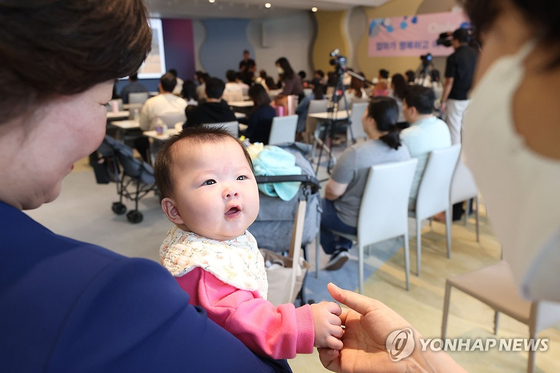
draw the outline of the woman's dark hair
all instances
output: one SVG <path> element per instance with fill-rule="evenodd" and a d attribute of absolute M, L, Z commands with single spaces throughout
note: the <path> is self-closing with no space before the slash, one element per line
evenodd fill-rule
<path fill-rule="evenodd" d="M 280 57 L 275 63 L 276 65 L 280 65 L 280 66 L 284 71 L 283 75 L 281 73 L 282 80 L 289 79 L 290 79 L 294 76 L 294 72 L 289 62 L 285 57 Z"/>
<path fill-rule="evenodd" d="M 219 147 L 218 143 L 228 139 L 232 139 L 238 143 L 241 148 L 250 167 L 253 171 L 253 166 L 251 158 L 246 148 L 234 137 L 226 130 L 220 127 L 213 127 L 198 126 L 194 127 L 188 127 L 183 130 L 166 141 L 157 153 L 154 168 L 154 174 L 159 193 L 160 201 L 167 197 L 172 197 L 173 193 L 174 178 L 172 172 L 172 149 L 177 142 L 184 141 L 190 141 L 198 144 L 211 143 L 216 143 Z"/>
<path fill-rule="evenodd" d="M 0 98 L 0 123 L 14 119 L 23 113 L 30 112 L 54 97 L 82 93 L 97 84 L 136 73 L 150 50 L 152 33 L 147 23 L 146 8 L 141 0 L 106 0 L 90 1 L 78 0 L 56 1 L 29 1 L 5 0 L 0 3 Z"/>
<path fill-rule="evenodd" d="M 389 77 L 389 71 L 385 69 L 380 69 L 379 72 L 379 76 L 384 79 L 388 79 Z"/>
<path fill-rule="evenodd" d="M 273 90 L 277 89 L 276 83 L 275 83 L 273 78 L 269 76 L 265 78 L 265 83 L 267 87 L 269 90 Z"/>
<path fill-rule="evenodd" d="M 409 70 L 405 72 L 406 80 L 407 78 L 407 83 L 414 83 L 416 78 L 415 73 L 414 71 L 410 70 Z"/>
<path fill-rule="evenodd" d="M 560 66 L 560 50 L 557 48 L 560 43 L 560 2 L 556 0 L 507 0 L 517 7 L 525 18 L 541 35 L 542 40 L 550 45 L 550 48 L 556 48 L 556 52 L 548 65 L 551 68 Z M 459 0 L 459 3 L 463 6 L 475 29 L 478 33 L 487 31 L 492 25 L 497 17 L 500 13 L 500 2 L 496 0 Z"/>
<path fill-rule="evenodd" d="M 259 76 L 261 79 L 265 79 L 267 78 L 267 74 L 265 70 L 260 70 L 259 72 Z"/>
<path fill-rule="evenodd" d="M 367 110 L 367 115 L 375 120 L 378 131 L 383 132 L 389 132 L 379 139 L 391 148 L 397 150 L 401 145 L 401 143 L 398 129 L 396 125 L 399 115 L 399 111 L 397 103 L 393 98 L 380 96 L 378 97 L 373 97 L 369 103 Z"/>
<path fill-rule="evenodd" d="M 221 79 L 217 78 L 209 78 L 205 80 L 205 92 L 208 98 L 213 99 L 217 99 L 221 98 L 225 89 L 225 84 Z"/>
<path fill-rule="evenodd" d="M 248 94 L 250 98 L 253 102 L 254 104 L 254 108 L 256 109 L 262 106 L 270 104 L 271 101 L 269 96 L 264 87 L 260 84 L 255 84 L 249 88 Z"/>
<path fill-rule="evenodd" d="M 182 92 L 181 93 L 182 97 L 186 99 L 186 100 L 190 100 L 192 99 L 196 101 L 198 101 L 198 97 L 196 91 L 196 87 L 195 83 L 191 80 L 185 80 L 183 86 Z"/>
<path fill-rule="evenodd" d="M 407 90 L 408 86 L 406 81 L 403 75 L 399 74 L 394 74 L 392 77 L 391 82 L 394 88 L 393 89 L 393 95 L 401 100 L 404 98 L 406 90 Z"/>

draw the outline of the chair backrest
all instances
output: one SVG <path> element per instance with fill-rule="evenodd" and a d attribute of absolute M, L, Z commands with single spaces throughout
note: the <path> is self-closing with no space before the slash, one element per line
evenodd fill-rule
<path fill-rule="evenodd" d="M 274 117 L 272 123 L 269 139 L 269 145 L 284 143 L 290 143 L 295 142 L 295 138 L 298 118 L 298 115 L 289 115 L 291 116 L 278 117 Z"/>
<path fill-rule="evenodd" d="M 368 176 L 361 202 L 358 220 L 358 239 L 361 245 L 367 246 L 369 244 L 378 242 L 405 234 L 408 230 L 408 203 L 418 159 L 413 158 L 407 161 L 376 165 L 371 167 Z"/>
<path fill-rule="evenodd" d="M 459 158 L 453 177 L 451 187 L 450 201 L 452 205 L 453 204 L 464 201 L 478 196 L 478 189 L 473 175 L 468 167 Z"/>
<path fill-rule="evenodd" d="M 363 138 L 367 138 L 367 134 L 365 132 L 363 128 L 362 121 L 362 117 L 366 110 L 367 110 L 368 104 L 367 102 L 355 102 L 352 106 L 352 110 L 350 115 L 350 119 L 352 131 L 352 133 L 355 139 Z"/>
<path fill-rule="evenodd" d="M 442 211 L 446 211 L 450 203 L 450 190 L 452 177 L 457 163 L 461 148 L 460 144 L 449 147 L 432 151 L 429 156 L 426 167 L 419 185 L 415 214 L 417 219 L 424 219 L 432 216 Z"/>
<path fill-rule="evenodd" d="M 159 115 L 159 117 L 168 128 L 169 129 L 174 129 L 176 124 L 180 122 L 183 123 L 186 121 L 186 116 L 184 112 L 179 112 L 175 113 L 171 113 L 167 114 Z"/>
<path fill-rule="evenodd" d="M 231 122 L 213 123 L 209 123 L 203 124 L 204 126 L 209 127 L 219 127 L 224 129 L 230 133 L 230 134 L 236 138 L 240 137 L 238 136 L 239 131 L 239 124 L 236 120 Z"/>
<path fill-rule="evenodd" d="M 129 93 L 129 95 L 128 100 L 130 104 L 143 104 L 148 98 L 148 92 L 137 92 L 133 93 Z"/>

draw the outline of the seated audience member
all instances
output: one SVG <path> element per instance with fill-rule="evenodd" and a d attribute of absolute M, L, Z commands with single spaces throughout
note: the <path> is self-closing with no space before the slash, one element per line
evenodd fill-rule
<path fill-rule="evenodd" d="M 237 82 L 236 72 L 233 70 L 228 70 L 226 73 L 227 82 L 226 82 L 224 91 L 223 96 L 224 100 L 229 102 L 232 101 L 243 101 L 243 93 L 242 88 Z"/>
<path fill-rule="evenodd" d="M 197 100 L 199 103 L 205 101 L 207 98 L 205 88 L 205 82 L 210 78 L 209 74 L 205 73 L 201 73 L 201 74 L 198 79 L 200 83 L 198 87 L 196 87 Z"/>
<path fill-rule="evenodd" d="M 406 80 L 408 85 L 413 85 L 415 84 L 416 76 L 415 72 L 411 70 L 409 70 L 405 72 Z"/>
<path fill-rule="evenodd" d="M 403 101 L 405 93 L 408 87 L 408 85 L 403 75 L 399 74 L 392 75 L 391 84 L 391 90 L 390 97 L 395 99 L 399 107 L 399 115 L 398 122 L 401 123 L 405 122 L 406 120 L 403 113 Z"/>
<path fill-rule="evenodd" d="M 408 88 L 405 94 L 403 102 L 403 113 L 406 120 L 410 123 L 410 127 L 405 129 L 401 133 L 401 138 L 403 143 L 408 147 L 411 157 L 418 158 L 418 163 L 413 181 L 409 202 L 409 208 L 414 210 L 419 186 L 427 161 L 429 154 L 431 151 L 451 146 L 451 137 L 449 129 L 446 123 L 438 118 L 434 115 L 434 106 L 435 96 L 433 90 L 429 88 L 415 85 Z"/>
<path fill-rule="evenodd" d="M 197 106 L 198 102 L 196 91 L 196 87 L 195 83 L 191 80 L 186 80 L 183 85 L 183 90 L 182 88 L 181 96 L 187 101 L 187 105 L 193 105 Z"/>
<path fill-rule="evenodd" d="M 315 79 L 319 79 L 320 84 L 324 86 L 326 86 L 327 82 L 324 71 L 322 70 L 316 70 L 314 73 L 314 77 Z"/>
<path fill-rule="evenodd" d="M 158 88 L 160 94 L 147 100 L 144 104 L 141 111 L 139 121 L 140 127 L 143 131 L 152 130 L 155 128 L 155 121 L 156 117 L 169 114 L 183 113 L 188 103 L 183 99 L 176 96 L 172 93 L 176 85 L 176 78 L 170 73 L 166 73 L 160 78 L 160 82 Z"/>
<path fill-rule="evenodd" d="M 345 150 L 333 169 L 325 188 L 325 195 L 322 203 L 323 209 L 321 220 L 320 241 L 325 253 L 331 255 L 325 270 L 338 270 L 348 259 L 348 252 L 352 246 L 352 241 L 334 234 L 333 231 L 356 235 L 359 210 L 370 167 L 378 164 L 403 161 L 410 159 L 410 155 L 408 149 L 400 143 L 398 128 L 396 126 L 398 115 L 398 106 L 394 99 L 387 97 L 373 97 L 370 102 L 367 109 L 362 118 L 362 123 L 364 130 L 368 136 L 368 141 L 353 146 Z"/>
<path fill-rule="evenodd" d="M 197 106 L 188 106 L 185 111 L 187 118 L 183 128 L 196 126 L 209 123 L 222 123 L 236 121 L 238 120 L 228 105 L 223 99 L 223 95 L 225 87 L 224 82 L 217 78 L 208 78 L 205 84 L 206 94 L 207 98 L 205 103 L 201 103 Z"/>
<path fill-rule="evenodd" d="M 267 77 L 267 74 L 265 70 L 260 70 L 259 75 L 255 80 L 255 83 L 263 85 L 263 86 L 268 92 L 268 88 L 266 85 L 265 81 Z"/>
<path fill-rule="evenodd" d="M 377 83 L 372 93 L 373 96 L 388 96 L 390 92 L 389 91 L 389 84 L 388 80 L 389 76 L 389 71 L 380 68 Z"/>
<path fill-rule="evenodd" d="M 256 84 L 249 89 L 249 96 L 254 104 L 254 110 L 250 113 L 247 121 L 248 127 L 242 134 L 252 142 L 261 142 L 267 146 L 269 138 L 273 119 L 276 115 L 276 111 L 270 104 L 271 100 L 268 94 L 262 85 Z"/>
<path fill-rule="evenodd" d="M 308 88 L 309 86 L 309 82 L 310 81 L 306 80 L 307 75 L 305 71 L 302 70 L 298 72 L 298 76 L 299 76 L 303 86 L 303 88 Z"/>
<path fill-rule="evenodd" d="M 319 79 L 315 78 L 310 83 L 310 87 L 312 90 L 312 94 L 304 98 L 298 105 L 295 112 L 298 116 L 298 122 L 296 132 L 301 133 L 306 131 L 306 126 L 309 104 L 313 100 L 324 100 L 324 89 Z"/>
<path fill-rule="evenodd" d="M 128 77 L 129 82 L 121 91 L 120 95 L 122 99 L 124 104 L 129 104 L 129 93 L 140 93 L 144 92 L 149 94 L 148 89 L 142 84 L 138 82 L 138 74 L 136 73 Z"/>
<path fill-rule="evenodd" d="M 172 74 L 175 78 L 177 82 L 177 83 L 172 93 L 176 95 L 180 95 L 182 91 L 184 82 L 179 76 L 178 78 L 178 73 L 176 69 L 170 69 L 168 72 Z"/>
<path fill-rule="evenodd" d="M 237 72 L 236 75 L 236 82 L 242 89 L 243 94 L 244 96 L 248 95 L 249 86 L 251 85 L 245 83 L 243 80 L 243 74 L 239 72 Z M 253 83 L 251 80 L 251 84 Z"/>
<path fill-rule="evenodd" d="M 166 73 L 160 78 L 160 82 L 158 86 L 159 94 L 147 100 L 142 107 L 139 119 L 139 124 L 142 131 L 154 130 L 156 125 L 157 118 L 161 116 L 175 114 L 183 114 L 188 103 L 182 98 L 176 96 L 172 93 L 176 85 L 176 78 L 170 73 Z M 149 141 L 147 137 L 143 136 L 138 138 L 134 142 L 134 146 L 141 155 L 145 162 L 149 162 L 148 157 Z"/>
<path fill-rule="evenodd" d="M 364 84 L 363 81 L 353 76 L 352 75 L 349 88 L 346 90 L 345 94 L 349 104 L 355 99 L 358 99 L 367 98 L 367 94 L 364 88 Z"/>
<path fill-rule="evenodd" d="M 265 82 L 266 86 L 269 91 L 272 90 L 277 90 L 278 88 L 273 78 L 269 76 L 265 78 Z"/>

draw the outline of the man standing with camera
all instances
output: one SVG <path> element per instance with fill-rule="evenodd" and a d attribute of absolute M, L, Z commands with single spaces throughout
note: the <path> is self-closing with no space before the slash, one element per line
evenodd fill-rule
<path fill-rule="evenodd" d="M 468 94 L 472 84 L 478 54 L 477 50 L 469 46 L 470 36 L 469 30 L 465 29 L 456 29 L 452 35 L 452 45 L 456 51 L 448 57 L 446 66 L 444 91 L 443 91 L 441 111 L 446 115 L 446 121 L 451 132 L 452 144 L 461 144 L 461 131 L 463 115 L 469 103 Z"/>

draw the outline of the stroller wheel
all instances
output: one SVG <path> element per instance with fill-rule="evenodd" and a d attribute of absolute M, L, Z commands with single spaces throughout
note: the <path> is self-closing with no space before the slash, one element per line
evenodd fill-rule
<path fill-rule="evenodd" d="M 120 215 L 124 214 L 127 210 L 127 207 L 123 204 L 120 202 L 113 202 L 112 206 L 112 210 L 115 214 Z"/>
<path fill-rule="evenodd" d="M 140 223 L 143 219 L 143 215 L 137 210 L 132 210 L 128 212 L 127 217 L 128 221 L 134 224 Z"/>

